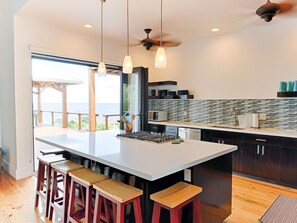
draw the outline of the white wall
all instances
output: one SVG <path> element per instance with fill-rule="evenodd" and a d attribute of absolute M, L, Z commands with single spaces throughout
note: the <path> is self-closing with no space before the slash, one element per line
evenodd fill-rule
<path fill-rule="evenodd" d="M 297 80 L 297 21 L 291 18 L 285 21 L 273 20 L 271 24 L 266 24 L 260 27 L 244 30 L 226 35 L 201 40 L 179 46 L 168 50 L 168 68 L 165 70 L 155 70 L 151 79 L 152 81 L 163 80 L 177 80 L 180 89 L 188 89 L 194 94 L 196 99 L 259 98 L 276 98 L 276 94 L 280 80 Z"/>
<path fill-rule="evenodd" d="M 7 150 L 7 154 L 3 161 L 3 165 L 8 171 L 12 176 L 16 177 L 16 135 L 15 128 L 16 130 L 15 113 L 15 101 L 14 94 L 15 96 L 14 88 L 15 90 L 14 81 L 14 42 L 13 38 L 14 34 L 13 17 L 15 13 L 27 0 L 16 0 L 12 1 L 8 0 L 0 1 L 0 33 L 1 37 L 0 46 L 0 86 L 1 120 L 1 136 L 2 146 Z"/>
<path fill-rule="evenodd" d="M 15 31 L 14 39 L 15 45 L 15 81 L 16 119 L 17 126 L 16 130 L 17 166 L 16 177 L 21 178 L 32 174 L 33 143 L 32 120 L 32 95 L 31 72 L 31 64 L 30 51 L 45 53 L 79 59 L 98 62 L 100 54 L 99 47 L 100 42 L 98 37 L 89 36 L 59 28 L 35 21 L 19 17 L 15 17 L 14 23 Z M 108 63 L 121 65 L 126 51 L 125 45 L 105 40 L 104 54 L 105 62 Z M 142 65 L 141 61 L 147 60 L 148 54 L 139 53 L 142 48 L 132 48 L 131 54 L 135 66 Z M 12 165 L 16 165 L 14 162 Z"/>

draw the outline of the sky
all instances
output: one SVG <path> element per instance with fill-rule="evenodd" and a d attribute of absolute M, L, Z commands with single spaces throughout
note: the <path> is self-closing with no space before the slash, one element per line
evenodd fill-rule
<path fill-rule="evenodd" d="M 71 85 L 67 87 L 67 103 L 88 103 L 88 67 L 86 66 L 65 63 L 49 61 L 46 60 L 32 59 L 32 79 L 44 78 L 70 80 L 79 80 L 84 83 L 76 85 Z M 105 77 L 98 77 L 96 74 L 95 85 L 96 99 L 96 103 L 120 103 L 120 77 L 113 75 L 108 75 Z M 41 97 L 42 103 L 62 103 L 62 94 L 59 92 L 51 88 L 48 88 L 42 92 Z"/>

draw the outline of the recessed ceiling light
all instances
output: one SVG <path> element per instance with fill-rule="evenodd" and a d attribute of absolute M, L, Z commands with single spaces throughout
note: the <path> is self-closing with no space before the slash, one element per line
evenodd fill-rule
<path fill-rule="evenodd" d="M 90 24 L 85 24 L 84 27 L 87 28 L 91 28 L 94 27 Z"/>
<path fill-rule="evenodd" d="M 214 28 L 210 31 L 215 32 L 217 32 L 221 30 L 218 28 Z"/>

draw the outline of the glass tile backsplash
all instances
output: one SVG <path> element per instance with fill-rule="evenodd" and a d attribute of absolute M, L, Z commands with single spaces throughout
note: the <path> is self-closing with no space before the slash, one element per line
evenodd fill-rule
<path fill-rule="evenodd" d="M 169 121 L 181 121 L 197 123 L 219 124 L 230 125 L 234 124 L 234 113 L 233 108 L 235 109 L 237 115 L 241 115 L 255 113 L 263 113 L 267 116 L 266 120 L 259 120 L 259 126 L 263 128 L 272 128 L 288 130 L 297 130 L 297 99 L 293 98 L 287 98 L 285 99 L 261 99 L 217 100 L 183 100 L 149 99 L 148 104 L 149 110 L 156 110 L 167 111 Z"/>

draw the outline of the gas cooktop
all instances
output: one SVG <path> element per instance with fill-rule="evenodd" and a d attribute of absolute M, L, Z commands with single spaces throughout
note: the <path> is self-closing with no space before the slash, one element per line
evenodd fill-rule
<path fill-rule="evenodd" d="M 118 137 L 124 137 L 134 139 L 143 140 L 158 143 L 166 142 L 175 140 L 181 138 L 178 136 L 176 136 L 162 135 L 158 133 L 155 133 L 143 131 L 138 131 L 140 132 L 125 133 L 121 134 L 117 134 Z"/>

